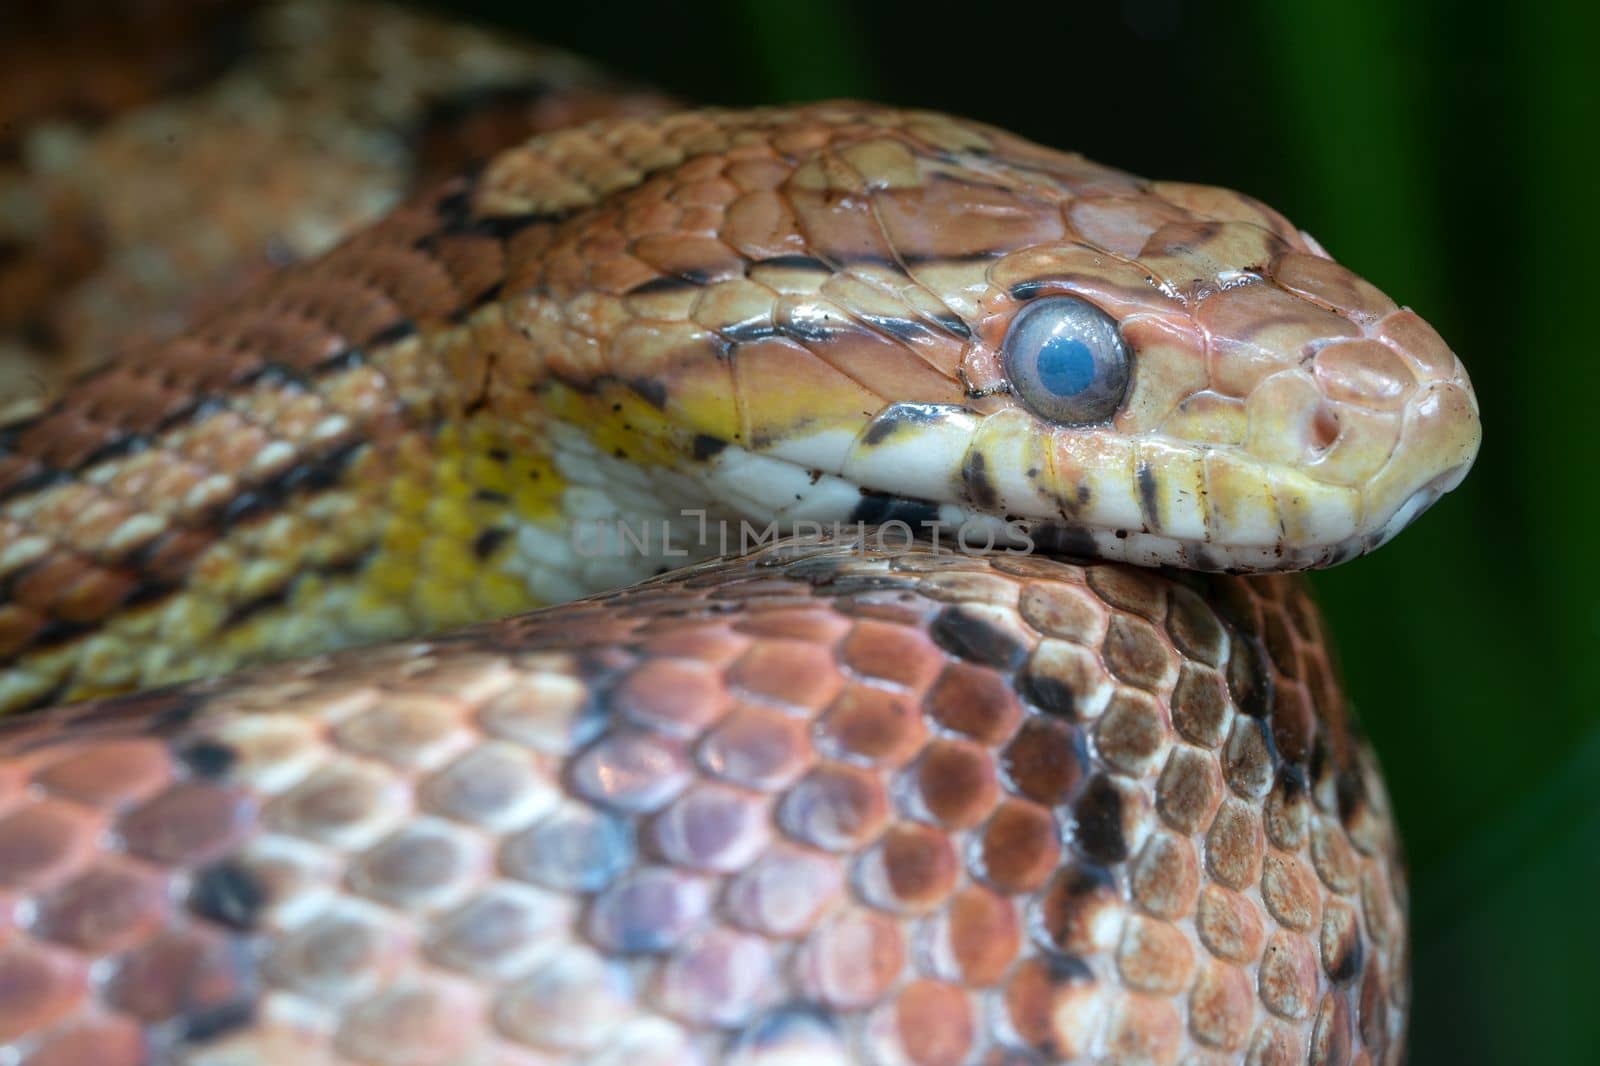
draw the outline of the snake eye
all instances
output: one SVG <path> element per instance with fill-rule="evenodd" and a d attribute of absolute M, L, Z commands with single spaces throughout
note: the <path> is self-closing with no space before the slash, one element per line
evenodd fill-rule
<path fill-rule="evenodd" d="M 1037 413 L 1059 424 L 1083 424 L 1107 421 L 1116 413 L 1126 393 L 1130 376 L 1129 352 L 1114 320 L 1094 305 L 1074 296 L 1042 298 L 1023 309 L 1010 325 L 1004 341 L 1004 363 L 1015 392 Z"/>

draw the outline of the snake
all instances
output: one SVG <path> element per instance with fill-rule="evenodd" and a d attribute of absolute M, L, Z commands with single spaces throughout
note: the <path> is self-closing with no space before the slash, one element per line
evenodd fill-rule
<path fill-rule="evenodd" d="M 0 925 L 0 1063 L 146 1063 L 1399 1063 L 1409 998 L 1405 868 L 1377 763 L 1350 713 L 1325 625 L 1299 574 L 1377 549 L 1465 476 L 1480 443 L 1479 406 L 1463 367 L 1438 334 L 1261 202 L 1230 190 L 1140 178 L 963 118 L 862 102 L 749 109 L 664 108 L 545 130 L 413 194 L 330 249 L 249 280 L 178 331 L 106 359 L 0 433 L 0 708 Z"/>

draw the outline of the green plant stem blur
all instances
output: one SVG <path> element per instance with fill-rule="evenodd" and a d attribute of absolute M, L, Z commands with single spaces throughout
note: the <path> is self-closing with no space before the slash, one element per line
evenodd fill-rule
<path fill-rule="evenodd" d="M 1594 564 L 1599 503 L 1592 253 L 1600 248 L 1595 47 L 1600 40 L 1600 8 L 1575 2 L 1540 5 L 1249 0 L 1225 6 L 1171 1 L 1041 5 L 721 1 L 691 6 L 625 1 L 549 11 L 521 0 L 438 4 L 571 49 L 691 99 L 732 105 L 858 95 L 963 113 L 1149 176 L 1229 185 L 1268 201 L 1318 238 L 1335 256 L 1432 321 L 1470 368 L 1482 406 L 1486 445 L 1467 484 L 1378 554 L 1317 577 L 1353 698 L 1384 763 L 1411 861 L 1414 944 L 1413 1064 L 1594 1062 L 1600 1042 L 1600 924 L 1593 905 L 1600 874 L 1600 568 Z"/>

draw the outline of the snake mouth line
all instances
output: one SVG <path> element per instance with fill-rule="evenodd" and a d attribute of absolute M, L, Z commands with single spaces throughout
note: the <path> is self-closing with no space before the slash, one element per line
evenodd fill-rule
<path fill-rule="evenodd" d="M 1469 459 L 1430 479 L 1427 483 L 1410 494 L 1400 505 L 1393 514 L 1364 544 L 1363 551 L 1371 551 L 1385 544 L 1430 508 L 1444 495 L 1459 485 L 1465 477 L 1472 464 Z"/>

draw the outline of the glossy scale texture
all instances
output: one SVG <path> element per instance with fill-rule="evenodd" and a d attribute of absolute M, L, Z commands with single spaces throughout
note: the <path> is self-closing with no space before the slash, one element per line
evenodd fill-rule
<path fill-rule="evenodd" d="M 425 642 L 336 655 L 0 723 L 0 1051 L 28 1066 L 80 1062 L 663 1063 L 1399 1062 L 1407 992 L 1404 883 L 1382 787 L 1344 706 L 1317 616 L 1297 578 L 1181 575 L 1004 553 L 982 557 L 876 547 L 866 542 L 789 542 L 587 601 Z"/>
<path fill-rule="evenodd" d="M 1332 564 L 1381 545 L 1464 476 L 1480 442 L 1477 403 L 1462 365 L 1424 321 L 1330 259 L 1272 210 L 1231 190 L 1145 180 L 954 116 L 847 102 L 745 111 L 694 110 L 559 129 L 497 154 L 482 170 L 427 191 L 322 257 L 275 272 L 184 332 L 78 380 L 61 399 L 0 433 L 0 709 L 37 706 L 220 673 L 248 663 L 445 628 L 631 583 L 686 559 L 575 553 L 571 530 L 592 520 L 677 521 L 691 513 L 795 527 L 801 522 L 1017 527 L 1039 546 L 1067 554 L 1211 570 L 1285 570 Z M 1049 293 L 1075 293 L 1116 320 L 1133 360 L 1133 385 L 1116 418 L 1065 426 L 1029 408 L 1003 372 L 1001 350 L 1014 317 Z"/>

